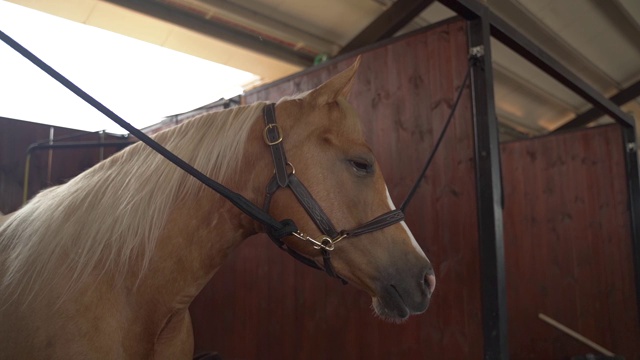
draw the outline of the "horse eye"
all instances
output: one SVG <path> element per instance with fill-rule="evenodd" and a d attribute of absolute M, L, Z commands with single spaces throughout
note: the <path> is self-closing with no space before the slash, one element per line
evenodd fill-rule
<path fill-rule="evenodd" d="M 349 162 L 355 171 L 361 174 L 368 174 L 372 173 L 373 169 L 372 165 L 363 161 L 355 160 L 349 160 Z"/>

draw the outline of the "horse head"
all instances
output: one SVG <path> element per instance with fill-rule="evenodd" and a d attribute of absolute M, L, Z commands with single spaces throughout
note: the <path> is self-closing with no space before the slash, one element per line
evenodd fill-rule
<path fill-rule="evenodd" d="M 359 64 L 359 60 L 349 68 L 315 89 L 294 98 L 284 99 L 277 103 L 275 112 L 284 138 L 282 142 L 292 169 L 333 223 L 336 229 L 351 229 L 395 208 L 389 194 L 382 174 L 371 149 L 366 142 L 357 113 L 347 100 Z M 373 232 L 341 240 L 330 253 L 335 273 L 370 294 L 375 312 L 384 319 L 398 321 L 426 310 L 435 285 L 435 278 L 432 265 L 403 221 Z M 281 191 L 274 194 L 270 207 L 270 213 L 277 218 L 291 218 L 310 238 L 320 238 L 324 235 L 290 191 Z M 290 235 L 283 240 L 289 248 L 323 266 L 322 253 L 310 243 Z"/>

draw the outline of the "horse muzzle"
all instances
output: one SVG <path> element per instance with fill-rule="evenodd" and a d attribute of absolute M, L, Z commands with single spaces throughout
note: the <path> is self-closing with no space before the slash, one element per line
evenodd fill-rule
<path fill-rule="evenodd" d="M 430 300 L 436 285 L 436 278 L 430 265 L 418 281 L 408 281 L 401 277 L 397 277 L 398 281 L 388 283 L 380 287 L 377 292 L 377 296 L 373 297 L 372 306 L 378 316 L 385 320 L 393 322 L 400 322 L 406 319 L 411 315 L 423 313 L 429 307 Z"/>

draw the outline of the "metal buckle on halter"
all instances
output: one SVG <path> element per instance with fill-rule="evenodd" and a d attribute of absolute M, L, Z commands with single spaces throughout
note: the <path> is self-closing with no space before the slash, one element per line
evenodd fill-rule
<path fill-rule="evenodd" d="M 294 167 L 292 163 L 287 161 L 286 165 L 290 167 L 291 168 L 291 172 L 288 173 L 288 175 L 292 175 L 296 173 L 295 167 Z M 274 174 L 276 173 L 276 169 L 274 167 Z"/>
<path fill-rule="evenodd" d="M 283 140 L 283 136 L 278 125 L 279 124 L 270 124 L 265 127 L 263 134 L 264 140 L 267 145 L 271 146 L 275 145 L 279 143 Z M 272 128 L 276 129 L 275 130 L 277 135 L 277 139 L 273 141 L 270 140 L 268 134 L 268 130 Z"/>
<path fill-rule="evenodd" d="M 319 241 L 299 231 L 298 231 L 291 234 L 302 240 L 309 241 L 313 243 L 315 249 L 321 249 L 331 251 L 335 249 L 335 244 L 348 236 L 347 234 L 339 234 L 336 238 L 332 239 L 324 234 Z"/>

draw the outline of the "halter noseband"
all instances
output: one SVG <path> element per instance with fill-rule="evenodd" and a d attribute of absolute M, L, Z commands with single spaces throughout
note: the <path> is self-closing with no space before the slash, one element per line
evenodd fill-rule
<path fill-rule="evenodd" d="M 314 268 L 326 271 L 330 276 L 338 278 L 345 282 L 335 271 L 331 261 L 330 253 L 335 247 L 336 243 L 348 237 L 353 237 L 382 229 L 404 220 L 404 213 L 400 210 L 393 210 L 383 214 L 355 228 L 349 230 L 337 231 L 332 222 L 311 194 L 295 174 L 295 169 L 292 164 L 287 161 L 282 142 L 284 137 L 276 122 L 275 109 L 275 103 L 270 103 L 263 108 L 263 116 L 265 124 L 264 135 L 265 143 L 270 147 L 274 164 L 274 175 L 267 185 L 263 210 L 268 213 L 273 195 L 282 188 L 289 188 L 293 193 L 302 207 L 323 235 L 319 239 L 315 239 L 299 231 L 287 234 L 276 233 L 267 227 L 267 233 L 273 242 L 301 262 Z M 292 235 L 302 240 L 311 242 L 314 248 L 322 252 L 324 266 L 320 267 L 315 261 L 306 257 L 289 247 L 282 241 L 282 237 Z"/>

